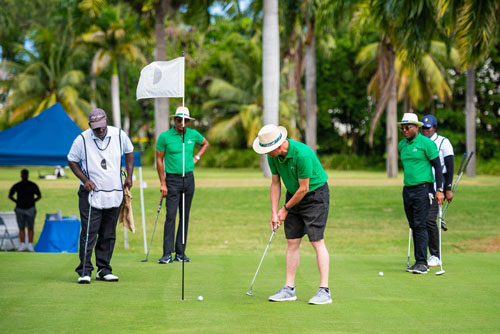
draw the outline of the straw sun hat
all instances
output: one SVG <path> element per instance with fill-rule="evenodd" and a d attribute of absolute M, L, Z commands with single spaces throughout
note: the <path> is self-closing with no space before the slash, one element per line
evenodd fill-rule
<path fill-rule="evenodd" d="M 411 124 L 413 124 L 419 126 L 419 127 L 423 125 L 423 123 L 419 121 L 417 115 L 414 113 L 404 113 L 403 117 L 401 121 L 402 122 L 397 122 L 398 125 Z"/>
<path fill-rule="evenodd" d="M 284 127 L 271 124 L 270 125 L 266 125 L 259 131 L 258 136 L 253 143 L 253 148 L 256 153 L 260 154 L 264 154 L 268 153 L 272 151 L 281 145 L 285 140 L 287 136 L 287 131 Z"/>

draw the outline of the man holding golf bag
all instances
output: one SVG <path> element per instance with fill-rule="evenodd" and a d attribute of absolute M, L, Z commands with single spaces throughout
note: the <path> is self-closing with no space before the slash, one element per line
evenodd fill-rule
<path fill-rule="evenodd" d="M 454 153 L 452 145 L 448 138 L 441 136 L 437 134 L 437 119 L 432 115 L 427 115 L 422 118 L 422 134 L 433 141 L 436 145 L 438 149 L 440 162 L 444 179 L 445 198 L 450 203 L 453 198 L 452 186 L 453 182 L 454 164 Z M 436 267 L 441 265 L 439 250 L 439 233 L 437 224 L 438 208 L 437 200 L 433 199 L 427 220 L 427 227 L 429 239 L 429 251 L 430 255 L 428 261 L 428 267 Z"/>
<path fill-rule="evenodd" d="M 106 114 L 102 109 L 96 108 L 89 113 L 89 124 L 90 128 L 80 134 L 74 141 L 68 155 L 68 163 L 73 172 L 81 181 L 78 193 L 81 222 L 80 245 L 79 253 L 80 263 L 75 271 L 79 274 L 78 284 L 87 284 L 91 283 L 91 273 L 94 268 L 91 262 L 92 250 L 95 245 L 95 254 L 98 271 L 95 279 L 110 282 L 118 282 L 118 277 L 112 274 L 112 268 L 110 264 L 116 238 L 116 227 L 123 198 L 123 188 L 131 188 L 134 162 L 132 143 L 126 133 L 120 129 L 112 126 L 107 126 Z M 122 154 L 125 154 L 126 170 L 127 174 L 122 186 L 121 171 Z"/>
<path fill-rule="evenodd" d="M 314 151 L 304 144 L 287 138 L 287 131 L 284 127 L 273 125 L 266 125 L 259 132 L 253 144 L 253 149 L 259 154 L 268 154 L 267 158 L 272 175 L 272 180 L 270 192 L 271 202 L 271 218 L 270 222 L 271 230 L 275 230 L 284 222 L 285 235 L 287 239 L 286 264 L 286 283 L 275 295 L 269 297 L 270 301 L 278 302 L 296 300 L 295 277 L 299 263 L 301 239 L 306 233 L 316 253 L 317 263 L 320 275 L 319 291 L 309 300 L 309 304 L 330 304 L 332 300 L 328 285 L 329 267 L 329 255 L 324 240 L 324 232 L 327 221 L 329 209 L 329 190 L 327 182 L 328 177 L 321 165 Z M 279 202 L 281 194 L 281 178 L 287 190 L 285 204 L 279 209 Z"/>
<path fill-rule="evenodd" d="M 160 135 L 156 144 L 156 165 L 160 183 L 161 196 L 166 197 L 166 217 L 164 229 L 163 256 L 158 260 L 158 264 L 166 264 L 175 261 L 184 262 L 190 262 L 190 258 L 185 255 L 185 251 L 191 203 L 194 195 L 195 185 L 193 172 L 195 164 L 199 161 L 209 146 L 208 142 L 197 130 L 184 127 L 192 120 L 187 107 L 178 107 L 174 116 L 174 126 Z M 179 208 L 180 219 L 174 244 L 176 214 Z M 195 144 L 200 145 L 198 153 L 194 155 Z M 183 213 L 185 215 L 184 230 L 182 226 Z M 183 192 L 185 198 L 184 209 L 182 201 Z M 185 147 L 185 154 L 183 157 L 183 140 Z M 185 168 L 183 177 L 183 163 Z M 172 259 L 172 252 L 176 254 Z"/>
<path fill-rule="evenodd" d="M 404 178 L 403 199 L 406 216 L 413 233 L 415 264 L 405 270 L 415 274 L 426 274 L 429 270 L 427 264 L 427 249 L 428 245 L 427 218 L 429 214 L 429 209 L 434 196 L 439 205 L 442 205 L 444 198 L 443 191 L 443 179 L 438 149 L 433 141 L 419 133 L 419 127 L 424 124 L 418 121 L 417 115 L 413 113 L 405 113 L 401 122 L 397 122 L 405 138 L 399 142 L 398 149 L 400 153 L 404 171 Z M 433 186 L 434 180 L 434 176 L 432 172 L 434 166 L 435 174 L 436 188 L 435 193 Z"/>

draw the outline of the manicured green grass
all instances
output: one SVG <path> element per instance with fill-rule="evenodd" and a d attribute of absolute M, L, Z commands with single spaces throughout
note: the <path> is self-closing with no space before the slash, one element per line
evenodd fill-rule
<path fill-rule="evenodd" d="M 0 327 L 2 333 L 176 333 L 384 333 L 418 332 L 455 333 L 496 333 L 500 331 L 498 278 L 500 274 L 500 233 L 499 178 L 484 176 L 471 179 L 464 176 L 447 215 L 448 231 L 443 233 L 443 258 L 446 275 L 434 276 L 435 269 L 427 275 L 412 275 L 405 272 L 408 231 L 401 198 L 402 176 L 388 180 L 382 172 L 330 172 L 331 206 L 325 240 L 331 256 L 330 284 L 334 299 L 334 304 L 317 307 L 308 305 L 307 301 L 317 290 L 319 280 L 313 251 L 305 237 L 296 282 L 299 301 L 292 303 L 268 303 L 267 298 L 283 285 L 285 240 L 282 230 L 278 230 L 254 284 L 255 297 L 245 296 L 269 237 L 269 180 L 262 178 L 259 171 L 200 169 L 196 172 L 197 187 L 191 213 L 187 253 L 194 261 L 185 265 L 186 301 L 181 301 L 181 264 L 158 265 L 156 261 L 161 255 L 165 208 L 161 213 L 148 263 L 139 262 L 145 257 L 140 212 L 139 180 L 133 187 L 136 234 L 128 233 L 130 248 L 124 250 L 122 228 L 118 230 L 116 247 L 112 262 L 114 273 L 120 276 L 120 283 L 93 282 L 88 286 L 77 285 L 74 269 L 78 263 L 77 254 L 52 254 L 0 252 Z M 79 183 L 71 174 L 68 179 L 51 181 L 36 179 L 38 168 L 30 168 L 33 180 L 39 184 L 44 198 L 37 204 L 36 239 L 42 231 L 45 213 L 61 210 L 64 216 L 78 215 L 76 191 Z M 148 185 L 144 190 L 148 243 L 152 231 L 159 195 L 159 184 L 153 167 L 144 167 L 144 179 Z M 14 204 L 7 199 L 9 187 L 19 179 L 19 168 L 1 168 L 0 173 L 0 211 L 12 211 Z M 50 167 L 41 167 L 42 173 L 51 173 Z M 203 303 L 196 300 L 198 295 L 204 295 Z M 377 275 L 379 271 L 386 273 L 382 278 Z"/>
<path fill-rule="evenodd" d="M 270 303 L 266 299 L 283 284 L 284 257 L 272 244 L 254 284 L 254 298 L 246 295 L 259 260 L 258 255 L 223 254 L 219 255 L 199 255 L 185 265 L 185 300 L 181 301 L 181 264 L 159 265 L 154 262 L 140 263 L 141 255 L 118 252 L 112 260 L 122 281 L 116 283 L 94 282 L 84 286 L 75 283 L 75 256 L 68 254 L 35 254 L 1 253 L 0 258 L 3 269 L 0 273 L 2 318 L 0 324 L 3 333 L 164 333 L 397 333 L 408 332 L 423 333 L 431 330 L 437 333 L 498 333 L 500 322 L 498 315 L 500 295 L 498 284 L 500 254 L 454 254 L 448 256 L 445 268 L 447 272 L 441 276 L 434 276 L 435 268 L 428 275 L 414 275 L 405 273 L 402 258 L 398 255 L 332 255 L 331 285 L 334 301 L 333 305 L 311 306 L 306 302 L 317 290 L 317 278 L 314 255 L 303 256 L 296 280 L 298 301 L 288 303 Z M 203 302 L 196 301 L 199 295 L 205 297 Z M 383 277 L 378 276 L 379 271 L 385 272 Z"/>

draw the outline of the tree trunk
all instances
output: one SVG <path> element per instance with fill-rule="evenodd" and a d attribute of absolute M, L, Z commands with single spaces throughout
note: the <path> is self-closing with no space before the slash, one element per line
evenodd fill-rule
<path fill-rule="evenodd" d="M 476 147 L 476 123 L 475 100 L 474 102 L 475 94 L 475 67 L 469 66 L 466 70 L 466 150 L 469 155 L 473 150 L 475 153 Z M 476 177 L 476 154 L 474 154 L 471 159 L 468 165 L 467 170 L 467 176 L 472 177 Z"/>
<path fill-rule="evenodd" d="M 90 103 L 93 110 L 94 109 L 96 108 L 96 101 L 95 103 L 96 97 L 96 77 L 95 73 L 91 73 L 90 85 L 91 89 L 91 99 Z"/>
<path fill-rule="evenodd" d="M 386 169 L 387 177 L 391 178 L 393 177 L 397 177 L 398 171 L 398 143 L 397 120 L 397 87 L 396 80 L 394 75 L 389 75 L 391 82 L 389 99 L 387 104 L 386 119 Z M 395 54 L 391 51 L 389 64 L 390 68 L 389 71 L 395 71 L 394 65 L 395 59 Z"/>
<path fill-rule="evenodd" d="M 117 72 L 113 71 L 114 73 L 112 74 L 111 81 L 111 85 L 112 105 L 113 125 L 116 127 L 121 128 L 121 117 L 120 102 L 119 79 Z M 115 65 L 112 66 L 115 67 Z"/>
<path fill-rule="evenodd" d="M 154 4 L 155 14 L 155 23 L 154 30 L 156 44 L 155 47 L 155 61 L 162 61 L 166 60 L 166 36 L 165 32 L 164 21 L 169 5 L 169 0 L 159 0 Z M 156 141 L 161 133 L 169 129 L 169 98 L 156 98 L 154 106 L 155 134 L 155 139 Z"/>
<path fill-rule="evenodd" d="M 306 49 L 305 62 L 306 64 L 305 69 L 306 103 L 306 118 L 305 141 L 308 146 L 316 152 L 317 140 L 317 112 L 316 89 L 316 66 L 315 39 L 314 32 L 310 31 L 312 35 L 306 44 Z M 314 29 L 314 25 L 310 24 L 310 29 Z"/>
<path fill-rule="evenodd" d="M 280 64 L 279 41 L 278 16 L 278 0 L 264 0 L 263 7 L 263 31 L 262 35 L 263 41 L 263 54 L 262 58 L 263 70 L 263 117 L 264 125 L 271 124 L 279 125 L 279 84 Z M 266 159 L 266 155 L 261 155 L 261 167 L 266 177 L 272 177 Z"/>
<path fill-rule="evenodd" d="M 301 37 L 299 35 L 298 40 L 297 52 L 296 50 L 295 55 L 295 78 L 297 99 L 299 118 L 299 125 L 303 130 L 304 122 L 304 113 L 305 115 L 304 106 L 304 101 L 302 89 L 302 84 L 301 79 L 303 75 L 303 70 L 304 66 L 303 64 L 304 60 L 303 51 L 303 45 Z"/>

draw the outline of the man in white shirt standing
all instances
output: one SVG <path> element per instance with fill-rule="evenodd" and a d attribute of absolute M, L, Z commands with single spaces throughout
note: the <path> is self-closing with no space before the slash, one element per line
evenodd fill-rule
<path fill-rule="evenodd" d="M 89 284 L 91 280 L 91 273 L 94 268 L 91 262 L 92 251 L 95 245 L 95 254 L 97 269 L 96 279 L 109 282 L 118 282 L 118 277 L 112 274 L 110 263 L 116 239 L 116 227 L 123 198 L 123 187 L 132 188 L 133 161 L 133 146 L 127 134 L 121 129 L 107 125 L 106 113 L 101 109 L 97 108 L 91 111 L 89 115 L 89 123 L 90 129 L 85 130 L 75 139 L 68 155 L 68 163 L 73 172 L 81 181 L 78 193 L 81 222 L 80 245 L 79 255 L 80 263 L 75 271 L 79 274 L 78 284 Z M 124 153 L 127 174 L 122 186 L 121 171 L 121 158 Z M 87 251 L 84 255 L 87 232 L 87 225 L 89 225 Z"/>
<path fill-rule="evenodd" d="M 452 186 L 454 169 L 454 153 L 452 145 L 448 138 L 441 136 L 437 134 L 437 119 L 432 115 L 427 115 L 422 118 L 423 125 L 421 129 L 422 134 L 432 140 L 437 145 L 444 181 L 445 197 L 448 202 L 451 202 L 453 198 Z M 429 251 L 430 255 L 428 261 L 429 267 L 436 267 L 441 265 L 441 256 L 439 253 L 439 233 L 437 223 L 438 205 L 435 199 L 433 199 L 429 212 L 427 223 L 427 227 L 429 239 Z"/>

